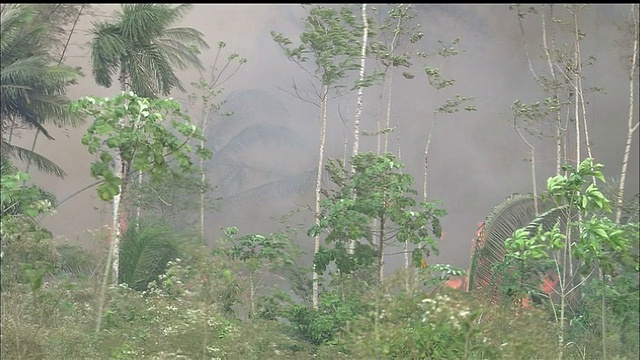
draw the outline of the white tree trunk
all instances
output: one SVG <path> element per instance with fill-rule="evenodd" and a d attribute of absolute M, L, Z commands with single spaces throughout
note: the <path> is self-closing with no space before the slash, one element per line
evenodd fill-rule
<path fill-rule="evenodd" d="M 320 123 L 320 132 L 319 155 L 317 170 L 317 174 L 315 194 L 315 221 L 316 225 L 319 225 L 320 217 L 320 203 L 322 179 L 326 132 L 326 125 L 327 111 L 328 95 L 329 85 L 323 85 L 322 92 Z M 317 310 L 319 306 L 319 289 L 318 284 L 319 280 L 319 276 L 314 263 L 313 268 L 313 309 Z M 319 252 L 320 242 L 320 231 L 314 236 L 314 256 Z"/>
<path fill-rule="evenodd" d="M 387 104 L 386 121 L 385 128 L 384 141 L 383 152 L 387 152 L 388 150 L 389 135 L 389 131 L 391 120 L 390 121 L 391 113 L 392 96 L 393 76 L 393 67 L 390 67 L 389 76 L 389 83 L 387 95 Z"/>
<path fill-rule="evenodd" d="M 112 252 L 111 256 L 113 260 L 112 265 L 113 276 L 112 281 L 114 285 L 118 285 L 119 267 L 119 251 L 121 238 L 123 229 L 121 228 L 122 224 L 121 220 L 122 216 L 121 211 L 121 205 L 123 185 L 126 180 L 126 171 L 123 163 L 120 154 L 116 154 L 116 168 L 119 176 L 122 182 L 118 190 L 118 194 L 114 196 L 113 201 L 112 224 L 113 228 L 112 235 L 112 245 L 110 248 Z"/>
<path fill-rule="evenodd" d="M 208 245 L 207 244 L 205 236 L 205 190 L 204 186 L 206 182 L 206 175 L 204 171 L 204 159 L 200 157 L 199 165 L 199 169 L 201 174 L 200 205 L 200 235 L 204 246 Z M 201 141 L 201 146 L 204 147 L 204 141 Z"/>
<path fill-rule="evenodd" d="M 368 35 L 368 21 L 366 9 L 367 4 L 363 3 L 361 8 L 362 14 L 363 31 L 362 40 L 360 63 L 359 81 L 362 83 L 365 77 L 366 58 L 366 54 Z M 360 124 L 363 102 L 363 87 L 359 85 L 354 126 L 354 137 L 353 150 L 352 154 L 354 155 L 358 154 L 359 146 L 360 129 Z"/>
<path fill-rule="evenodd" d="M 358 88 L 358 93 L 355 117 L 354 126 L 354 138 L 352 155 L 354 156 L 358 154 L 359 148 L 360 126 L 361 117 L 363 102 L 363 88 L 362 83 L 365 77 L 366 59 L 366 54 L 368 35 L 368 21 L 366 7 L 367 9 L 367 4 L 363 3 L 361 7 L 361 14 L 363 26 L 362 44 L 361 48 L 360 67 L 359 77 L 360 85 Z M 354 253 L 357 240 L 350 240 L 348 250 L 350 254 Z M 355 170 L 352 165 L 351 170 L 352 175 L 355 171 Z"/>
<path fill-rule="evenodd" d="M 617 198 L 615 222 L 619 225 L 622 215 L 622 207 L 624 199 L 624 194 L 627 170 L 634 133 L 638 129 L 640 122 L 634 123 L 634 93 L 636 77 L 635 76 L 635 70 L 637 63 L 638 50 L 639 42 L 638 37 L 640 36 L 638 27 L 638 23 L 635 12 L 635 4 L 631 4 L 631 10 L 632 24 L 635 31 L 633 35 L 633 47 L 629 67 L 629 107 L 627 129 L 627 137 L 625 145 Z"/>

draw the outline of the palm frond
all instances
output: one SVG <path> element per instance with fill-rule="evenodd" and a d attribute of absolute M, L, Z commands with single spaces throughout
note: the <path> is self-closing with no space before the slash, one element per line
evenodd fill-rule
<path fill-rule="evenodd" d="M 106 87 L 111 87 L 113 76 L 117 74 L 120 69 L 120 60 L 126 56 L 126 41 L 119 32 L 120 30 L 116 25 L 108 23 L 94 23 L 92 32 L 93 34 L 93 39 L 91 43 L 91 65 L 93 77 L 98 85 Z"/>
<path fill-rule="evenodd" d="M 562 227 L 566 225 L 567 221 L 570 217 L 569 208 L 568 204 L 558 206 L 554 207 L 540 214 L 532 220 L 523 228 L 531 234 L 536 233 L 540 227 L 544 231 L 548 231 L 556 224 Z"/>
<path fill-rule="evenodd" d="M 38 170 L 55 176 L 61 178 L 67 177 L 65 171 L 53 162 L 45 157 L 39 154 L 23 148 L 8 143 L 2 140 L 1 145 L 1 151 L 4 156 L 10 156 L 18 159 L 22 161 L 26 161 L 29 160 Z"/>
<path fill-rule="evenodd" d="M 44 32 L 47 28 L 46 24 L 33 23 L 35 12 L 31 6 L 11 6 L 2 12 L 2 32 L 0 50 L 0 115 L 5 126 L 7 118 L 18 123 L 24 122 L 28 125 L 40 129 L 47 137 L 51 138 L 42 125 L 45 121 L 50 121 L 59 125 L 78 124 L 80 120 L 72 116 L 66 107 L 67 99 L 65 95 L 66 88 L 77 80 L 80 72 L 70 67 L 61 65 L 55 65 L 48 53 L 48 46 Z"/>
<path fill-rule="evenodd" d="M 60 257 L 60 264 L 58 270 L 60 273 L 74 276 L 78 276 L 86 278 L 89 278 L 96 273 L 98 260 L 91 253 L 76 245 L 62 244 L 55 247 Z"/>
<path fill-rule="evenodd" d="M 492 210 L 485 220 L 480 231 L 481 236 L 477 239 L 474 253 L 472 257 L 468 283 L 469 289 L 476 289 L 488 286 L 494 280 L 493 265 L 502 260 L 504 253 L 504 241 L 512 236 L 514 231 L 529 224 L 531 220 L 536 218 L 534 199 L 533 195 L 529 194 L 513 194 L 495 207 Z"/>
<path fill-rule="evenodd" d="M 181 81 L 175 73 L 174 68 L 185 69 L 191 65 L 201 69 L 202 65 L 192 46 L 208 48 L 202 33 L 189 28 L 169 28 L 173 24 L 181 19 L 190 8 L 189 5 L 172 6 L 165 4 L 124 4 L 116 14 L 116 23 L 94 24 L 94 37 L 92 49 L 92 62 L 96 81 L 100 86 L 110 87 L 114 76 L 119 72 L 125 76 L 130 89 L 141 96 L 152 97 L 169 94 L 173 88 L 184 91 Z"/>
<path fill-rule="evenodd" d="M 179 27 L 175 28 L 166 29 L 162 34 L 162 38 L 159 38 L 158 41 L 165 41 L 170 40 L 177 41 L 181 44 L 188 44 L 195 45 L 204 49 L 209 49 L 209 45 L 204 41 L 204 34 L 197 30 L 192 28 L 186 27 Z"/>
<path fill-rule="evenodd" d="M 494 273 L 494 265 L 503 260 L 504 254 L 504 244 L 505 240 L 512 237 L 515 230 L 523 228 L 531 234 L 535 234 L 538 230 L 547 231 L 557 224 L 563 228 L 570 217 L 567 205 L 554 206 L 549 202 L 539 202 L 539 207 L 543 212 L 536 215 L 534 197 L 530 194 L 513 194 L 493 209 L 483 224 L 480 230 L 480 235 L 476 242 L 475 250 L 471 260 L 468 284 L 469 289 L 484 289 L 494 296 L 499 296 L 500 275 Z"/>
<path fill-rule="evenodd" d="M 122 245 L 120 249 L 119 278 L 119 283 L 125 283 L 134 290 L 143 291 L 147 289 L 147 285 L 158 278 L 165 271 L 168 262 L 177 258 L 179 254 L 178 245 L 178 239 L 174 231 L 165 222 L 141 219 L 139 227 L 129 226 L 122 239 Z"/>

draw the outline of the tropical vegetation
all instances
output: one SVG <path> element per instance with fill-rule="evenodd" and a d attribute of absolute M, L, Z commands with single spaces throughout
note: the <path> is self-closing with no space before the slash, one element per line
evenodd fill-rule
<path fill-rule="evenodd" d="M 620 172 L 594 157 L 589 100 L 599 90 L 582 85 L 593 59 L 583 60 L 584 33 L 578 30 L 588 5 L 536 6 L 510 6 L 524 38 L 528 38 L 522 21 L 540 21 L 544 34 L 541 46 L 545 70 L 535 69 L 525 39 L 524 52 L 530 74 L 545 97 L 529 103 L 514 98 L 508 123 L 527 156 L 527 191 L 517 194 L 498 186 L 506 198 L 487 212 L 471 247 L 468 270 L 433 260 L 444 248 L 448 204 L 437 199 L 431 167 L 440 124 L 467 111 L 482 112 L 474 97 L 449 93 L 455 82 L 444 69 L 465 39 L 431 40 L 435 48 L 428 47 L 413 4 L 309 6 L 298 38 L 272 31 L 273 45 L 308 78 L 283 91 L 316 108 L 304 125 L 317 130 L 317 145 L 304 140 L 286 104 L 265 90 L 226 91 L 224 86 L 250 61 L 218 41 L 212 62 L 203 56 L 209 48 L 203 32 L 180 25 L 193 7 L 187 4 L 121 4 L 111 19 L 91 22 L 88 70 L 99 87 L 118 86 L 109 97 L 86 94 L 70 100 L 67 92 L 84 74 L 65 58 L 77 25 L 99 10 L 87 4 L 0 4 L 0 110 L 2 137 L 0 177 L 1 357 L 8 359 L 611 359 L 637 359 L 640 355 L 640 196 L 626 185 L 632 140 L 637 139 L 638 4 L 629 5 L 620 47 L 629 83 L 629 112 Z M 93 184 L 76 192 L 90 191 L 113 212 L 102 229 L 91 229 L 100 251 L 89 251 L 48 230 L 42 222 L 70 199 L 57 200 L 54 189 L 36 185 L 30 165 L 49 175 L 65 177 L 65 170 L 34 149 L 39 134 L 54 142 L 52 127 L 79 127 L 84 131 L 76 140 L 93 159 L 87 165 Z M 425 150 L 418 183 L 403 158 L 400 125 L 412 122 L 394 105 L 403 102 L 392 90 L 398 70 L 406 81 L 421 81 L 438 102 L 426 119 L 427 129 L 418 148 Z M 255 220 L 238 212 L 242 204 L 269 213 L 280 222 L 278 229 L 246 230 Z M 293 198 L 310 202 L 277 215 L 272 204 Z M 235 221 L 214 232 L 207 227 L 209 219 L 231 213 Z M 330 150 L 334 124 L 343 125 L 342 150 Z M 555 169 L 548 174 L 541 171 L 539 155 L 553 153 Z M 14 144 L 20 133 L 35 134 L 31 150 Z M 394 254 L 404 256 L 404 266 L 393 272 L 385 265 Z M 343 103 L 354 105 L 353 124 L 338 111 Z M 181 70 L 198 70 L 200 79 L 186 84 Z M 367 151 L 367 136 L 375 137 L 376 151 Z M 278 159 L 279 166 L 268 166 L 265 154 Z M 270 123 L 262 118 L 266 111 L 279 120 Z M 368 122 L 369 108 L 380 116 Z M 381 101 L 367 102 L 371 93 Z"/>

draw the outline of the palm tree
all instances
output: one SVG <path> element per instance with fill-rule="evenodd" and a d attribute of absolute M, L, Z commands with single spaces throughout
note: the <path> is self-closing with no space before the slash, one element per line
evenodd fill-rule
<path fill-rule="evenodd" d="M 138 291 L 147 290 L 147 285 L 158 278 L 158 276 L 164 273 L 169 261 L 175 260 L 179 256 L 178 243 L 178 235 L 165 221 L 148 219 L 141 222 L 141 226 L 128 228 L 124 236 L 125 241 L 120 249 L 121 259 L 119 273 L 119 283 L 127 284 L 131 288 Z"/>
<path fill-rule="evenodd" d="M 504 245 L 505 240 L 512 237 L 515 230 L 522 228 L 534 233 L 539 226 L 548 231 L 556 222 L 564 227 L 566 217 L 560 216 L 566 210 L 564 206 L 552 207 L 546 202 L 539 204 L 542 214 L 537 214 L 536 198 L 531 194 L 513 194 L 492 209 L 479 230 L 469 268 L 467 285 L 469 291 L 474 290 L 484 291 L 489 295 L 492 302 L 498 302 L 501 296 L 500 287 L 501 276 L 496 271 L 495 265 L 503 260 L 505 254 Z"/>
<path fill-rule="evenodd" d="M 53 139 L 44 126 L 47 121 L 59 126 L 77 126 L 83 121 L 70 113 L 67 108 L 68 99 L 66 95 L 66 88 L 76 81 L 80 74 L 77 70 L 65 65 L 57 65 L 50 55 L 49 23 L 35 21 L 39 13 L 29 4 L 4 4 L 0 12 L 0 86 L 0 129 L 3 135 L 1 145 L 2 153 L 23 160 L 29 160 L 40 170 L 63 178 L 65 174 L 61 168 L 45 157 L 23 148 L 11 144 L 14 130 L 20 128 L 36 128 L 48 138 Z"/>
<path fill-rule="evenodd" d="M 115 22 L 95 22 L 92 31 L 93 37 L 90 50 L 92 73 L 98 86 L 111 87 L 115 74 L 119 75 L 118 81 L 122 91 L 130 90 L 139 96 L 148 97 L 167 96 L 174 87 L 185 91 L 175 72 L 175 68 L 184 69 L 191 66 L 204 69 L 198 57 L 200 48 L 209 48 L 200 31 L 186 27 L 170 27 L 182 19 L 191 6 L 187 4 L 183 4 L 175 6 L 166 4 L 123 4 L 120 10 L 115 12 Z M 122 224 L 127 211 L 119 211 L 122 195 L 122 186 L 113 201 L 113 222 L 121 224 L 114 230 L 114 260 L 113 265 L 114 281 L 118 282 L 119 245 L 121 233 L 125 230 Z M 120 157 L 116 155 L 115 160 L 116 169 L 121 169 L 118 175 L 126 183 L 126 178 Z M 139 173 L 138 183 L 142 183 L 142 173 Z"/>
<path fill-rule="evenodd" d="M 175 72 L 176 67 L 183 70 L 189 67 L 204 69 L 198 57 L 199 48 L 208 49 L 201 32 L 189 27 L 169 27 L 182 19 L 192 5 L 186 4 L 174 6 L 166 4 L 123 4 L 121 9 L 115 12 L 115 22 L 104 22 L 94 23 L 91 56 L 92 73 L 98 85 L 111 88 L 114 75 L 119 75 L 119 81 L 122 91 L 130 90 L 140 96 L 148 97 L 167 96 L 173 88 L 185 91 Z"/>

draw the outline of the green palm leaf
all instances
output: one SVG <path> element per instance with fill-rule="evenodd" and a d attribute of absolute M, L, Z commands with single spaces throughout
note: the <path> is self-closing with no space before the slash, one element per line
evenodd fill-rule
<path fill-rule="evenodd" d="M 1 144 L 1 150 L 3 155 L 9 155 L 22 161 L 29 161 L 40 171 L 61 178 L 65 178 L 66 174 L 64 170 L 57 165 L 52 161 L 41 155 L 24 148 L 9 144 L 3 140 Z"/>
<path fill-rule="evenodd" d="M 193 29 L 181 27 L 171 29 L 170 26 L 182 19 L 191 6 L 186 4 L 176 6 L 164 4 L 124 4 L 115 14 L 116 21 L 112 23 L 94 23 L 91 52 L 93 76 L 99 86 L 111 87 L 114 75 L 121 75 L 120 84 L 141 96 L 152 97 L 169 94 L 174 87 L 184 92 L 181 81 L 175 72 L 175 68 L 184 69 L 191 67 L 204 69 L 197 55 L 199 48 L 208 48 L 203 34 Z"/>
<path fill-rule="evenodd" d="M 149 283 L 157 279 L 165 271 L 168 262 L 177 258 L 179 254 L 177 236 L 170 226 L 160 221 L 141 219 L 139 227 L 131 225 L 123 236 L 120 251 L 119 274 L 119 283 L 124 283 L 133 289 L 139 291 L 144 291 Z"/>
<path fill-rule="evenodd" d="M 6 140 L 4 134 L 11 134 L 16 127 L 36 128 L 48 138 L 53 139 L 44 126 L 49 122 L 57 126 L 75 126 L 82 123 L 83 119 L 71 113 L 68 108 L 67 87 L 76 82 L 80 75 L 79 71 L 68 66 L 55 64 L 50 55 L 53 47 L 50 31 L 53 25 L 42 20 L 38 11 L 30 4 L 6 4 L 0 14 L 0 81 L 0 113 L 2 137 L 2 147 L 9 155 L 24 159 L 31 159 L 39 169 L 57 176 L 64 176 L 64 172 L 49 160 L 30 151 L 9 144 L 11 136 Z"/>

